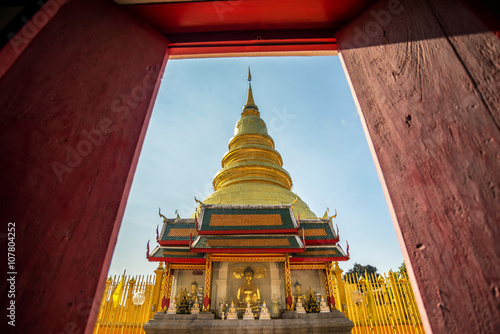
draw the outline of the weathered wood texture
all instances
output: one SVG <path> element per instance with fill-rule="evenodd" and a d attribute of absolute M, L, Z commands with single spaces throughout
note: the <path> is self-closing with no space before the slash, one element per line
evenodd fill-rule
<path fill-rule="evenodd" d="M 0 153 L 2 160 L 0 167 L 0 215 L 5 234 L 7 222 L 16 222 L 15 302 L 16 327 L 9 327 L 9 333 L 91 333 L 95 320 L 94 313 L 98 310 L 103 287 L 139 154 L 166 59 L 167 42 L 164 37 L 132 18 L 111 1 L 83 1 L 73 0 L 61 8 L 0 80 Z M 3 292 L 0 296 L 2 311 L 2 328 L 6 327 L 8 308 L 11 299 Z M 7 287 L 5 266 L 0 275 L 2 293 Z M 6 259 L 7 249 L 2 238 L 2 253 Z"/>
<path fill-rule="evenodd" d="M 397 221 L 396 228 L 411 266 L 431 326 L 426 329 L 435 333 L 500 333 L 500 134 L 499 130 L 500 110 L 500 41 L 468 7 L 457 1 L 378 1 L 337 34 L 341 57 L 353 90 L 374 156 L 380 168 Z"/>
<path fill-rule="evenodd" d="M 16 34 L 9 32 L 6 34 L 8 38 L 14 36 L 5 46 L 0 49 L 0 79 L 28 46 L 34 38 L 45 26 L 58 11 L 65 2 L 65 0 L 49 0 L 44 3 L 40 0 L 37 4 L 32 3 L 26 7 L 34 8 L 39 7 L 38 11 L 30 20 L 26 22 L 21 30 Z M 26 21 L 26 17 L 16 19 L 20 22 Z M 5 27 L 2 29 L 9 29 Z"/>

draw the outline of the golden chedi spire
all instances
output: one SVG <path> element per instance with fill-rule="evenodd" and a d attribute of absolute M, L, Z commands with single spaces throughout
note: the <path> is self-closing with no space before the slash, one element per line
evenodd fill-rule
<path fill-rule="evenodd" d="M 283 162 L 280 154 L 275 148 L 273 140 L 269 134 L 265 123 L 260 117 L 259 110 L 254 100 L 251 84 L 250 67 L 248 73 L 249 86 L 246 104 L 243 108 L 240 119 L 235 126 L 234 135 L 229 141 L 228 150 L 222 159 L 222 169 L 215 175 L 213 182 L 214 192 L 202 202 L 206 204 L 262 205 L 270 205 L 289 204 L 299 197 L 290 191 L 292 187 L 292 179 L 286 170 L 282 168 Z M 300 218 L 317 218 L 300 198 L 294 205 L 295 214 L 300 213 Z"/>
<path fill-rule="evenodd" d="M 245 106 L 243 107 L 243 111 L 241 115 L 242 117 L 252 115 L 260 117 L 260 114 L 256 105 L 254 101 L 252 89 L 251 84 L 251 77 L 250 66 L 248 69 L 248 78 L 247 78 L 249 83 L 247 99 Z"/>

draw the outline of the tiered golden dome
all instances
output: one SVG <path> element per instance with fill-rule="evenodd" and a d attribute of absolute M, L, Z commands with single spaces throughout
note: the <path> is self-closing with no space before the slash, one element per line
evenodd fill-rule
<path fill-rule="evenodd" d="M 250 70 L 249 71 L 248 79 L 249 83 L 247 100 L 242 112 L 240 120 L 236 124 L 234 135 L 231 139 L 228 146 L 229 150 L 222 159 L 222 168 L 215 176 L 213 182 L 214 192 L 202 202 L 209 204 L 260 205 L 271 205 L 288 204 L 298 198 L 294 206 L 295 214 L 300 213 L 300 218 L 317 218 L 303 201 L 290 191 L 292 187 L 292 179 L 286 170 L 282 168 L 283 162 L 281 156 L 274 146 L 274 141 L 269 135 L 265 122 L 261 119 L 259 110 L 253 99 Z"/>

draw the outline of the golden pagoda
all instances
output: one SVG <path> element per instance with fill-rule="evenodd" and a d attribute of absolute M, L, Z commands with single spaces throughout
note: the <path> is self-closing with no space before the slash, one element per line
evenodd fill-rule
<path fill-rule="evenodd" d="M 259 205 L 278 205 L 294 202 L 294 211 L 304 218 L 317 218 L 305 203 L 295 194 L 290 191 L 292 187 L 292 179 L 286 170 L 282 168 L 283 162 L 280 154 L 275 148 L 273 140 L 269 134 L 264 120 L 260 116 L 260 112 L 254 101 L 251 84 L 251 75 L 249 69 L 248 78 L 249 83 L 247 100 L 242 112 L 240 120 L 235 125 L 234 136 L 229 140 L 228 151 L 222 159 L 222 168 L 215 176 L 213 182 L 214 192 L 202 202 L 206 204 Z"/>
<path fill-rule="evenodd" d="M 297 297 L 301 297 L 300 286 L 313 292 L 318 299 L 323 296 L 331 310 L 335 310 L 332 269 L 334 262 L 349 260 L 349 254 L 338 245 L 339 236 L 332 223 L 333 216 L 317 217 L 297 195 L 291 192 L 292 184 L 291 176 L 283 167 L 282 157 L 277 150 L 254 100 L 249 69 L 248 74 L 248 97 L 222 160 L 222 167 L 213 179 L 214 192 L 202 201 L 195 199 L 199 204 L 191 218 L 167 218 L 160 213 L 163 221 L 161 232 L 157 232 L 157 247 L 146 255 L 150 261 L 165 262 L 166 269 L 162 310 L 166 310 L 173 298 L 178 305 L 182 300 L 182 294 L 195 280 L 199 285 L 197 297 L 204 313 L 212 311 L 219 320 L 223 312 L 228 310 L 232 302 L 240 318 L 251 309 L 256 319 L 265 300 L 272 319 L 281 318 L 285 312 L 294 312 Z"/>

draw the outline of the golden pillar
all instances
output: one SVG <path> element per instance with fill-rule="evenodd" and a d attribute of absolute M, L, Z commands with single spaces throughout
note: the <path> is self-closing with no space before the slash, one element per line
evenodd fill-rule
<path fill-rule="evenodd" d="M 331 310 L 335 309 L 335 298 L 334 294 L 333 281 L 334 279 L 332 273 L 332 262 L 328 262 L 326 263 L 325 264 L 325 284 L 327 297 L 327 301 Z"/>
<path fill-rule="evenodd" d="M 285 290 L 286 300 L 287 310 L 293 310 L 293 300 L 292 295 L 291 280 L 290 271 L 289 254 L 286 254 L 285 259 L 284 266 L 284 270 Z"/>
<path fill-rule="evenodd" d="M 207 254 L 206 262 L 205 277 L 204 298 L 203 307 L 202 312 L 206 312 L 210 311 L 211 293 L 212 275 L 212 256 L 211 254 Z"/>
<path fill-rule="evenodd" d="M 161 298 L 160 300 L 161 294 L 161 288 L 163 275 L 164 273 L 163 262 L 160 262 L 158 268 L 154 271 L 155 275 L 155 284 L 153 288 L 152 301 L 152 306 L 151 311 L 153 314 L 158 311 L 161 310 Z"/>
<path fill-rule="evenodd" d="M 336 308 L 344 312 L 347 310 L 347 302 L 345 292 L 344 283 L 342 279 L 341 274 L 343 271 L 339 266 L 337 261 L 335 261 L 333 267 L 333 273 L 334 273 L 337 286 L 338 307 Z"/>
<path fill-rule="evenodd" d="M 165 310 L 169 307 L 172 282 L 172 275 L 171 264 L 167 262 L 165 264 L 165 273 L 163 279 L 163 287 L 161 297 L 160 308 L 158 309 L 162 310 L 166 309 Z"/>

